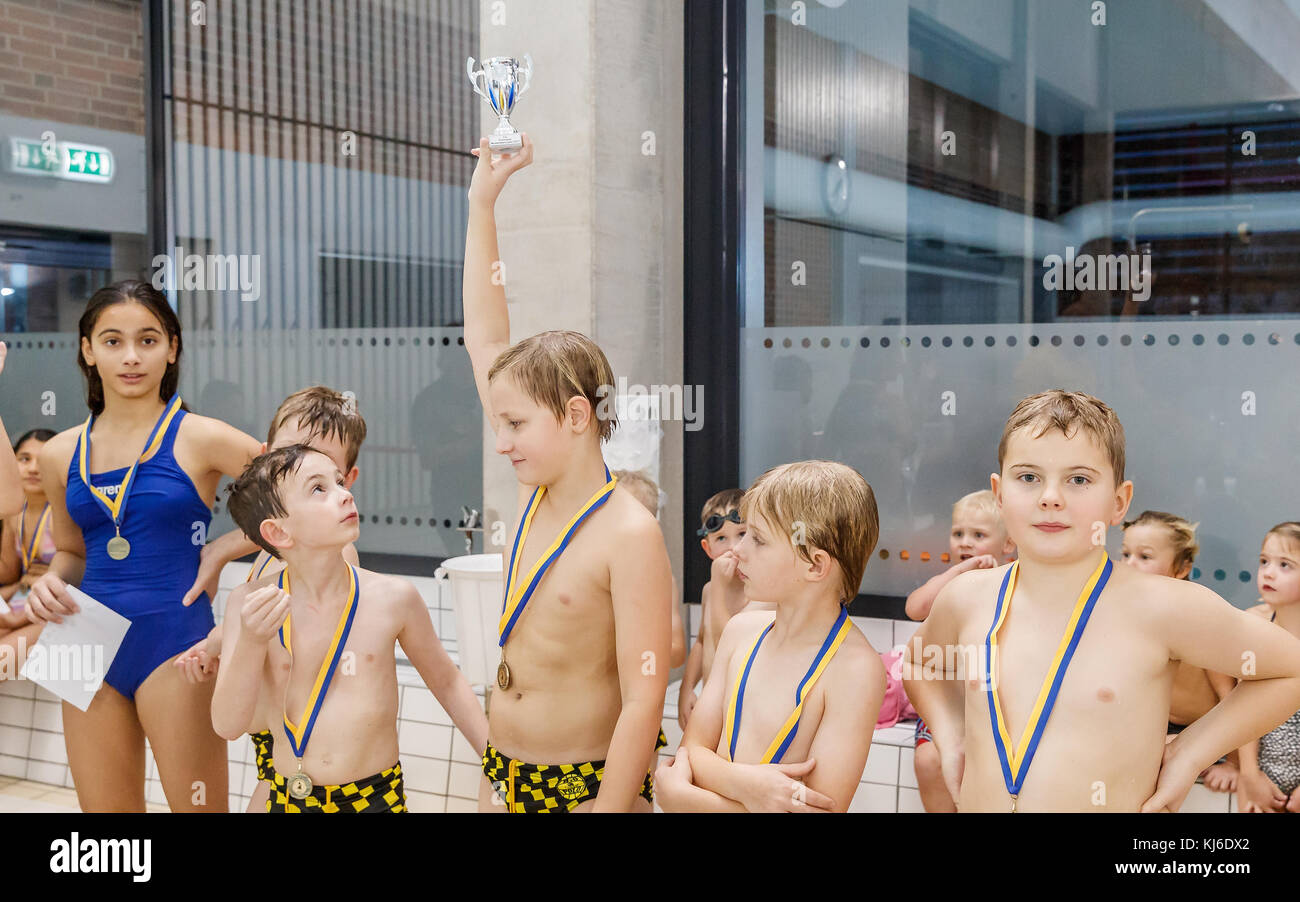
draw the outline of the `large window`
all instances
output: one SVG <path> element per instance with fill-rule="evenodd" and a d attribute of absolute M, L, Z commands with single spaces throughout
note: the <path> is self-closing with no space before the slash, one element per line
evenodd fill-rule
<path fill-rule="evenodd" d="M 743 481 L 786 459 L 826 456 L 857 466 L 877 490 L 884 532 L 862 588 L 869 593 L 902 596 L 944 565 L 951 503 L 966 493 L 987 487 L 1001 425 L 1019 397 L 1055 386 L 1088 390 L 1116 408 L 1128 432 L 1129 475 L 1136 483 L 1133 514 L 1147 508 L 1174 511 L 1202 524 L 1197 578 L 1241 604 L 1254 602 L 1253 563 L 1265 530 L 1296 513 L 1261 477 L 1271 460 L 1293 458 L 1300 407 L 1289 390 L 1300 356 L 1300 272 L 1300 68 L 1293 51 L 1300 20 L 1288 5 L 1157 0 L 1095 4 L 1040 0 L 784 3 L 746 0 L 743 120 L 744 233 L 740 456 Z"/>
<path fill-rule="evenodd" d="M 258 436 L 264 435 L 273 409 L 286 394 L 316 381 L 353 394 L 369 428 L 355 493 L 365 524 L 358 546 L 362 551 L 441 557 L 465 552 L 461 507 L 481 508 L 481 415 L 462 338 L 460 293 L 467 190 L 478 126 L 478 99 L 465 83 L 464 59 L 478 51 L 478 6 L 450 0 L 424 3 L 239 0 L 207 5 L 200 25 L 190 4 L 168 2 L 166 86 L 168 253 L 173 256 L 172 294 L 193 341 L 187 342 L 186 381 L 203 408 Z M 204 280 L 186 280 L 190 254 L 205 262 Z"/>

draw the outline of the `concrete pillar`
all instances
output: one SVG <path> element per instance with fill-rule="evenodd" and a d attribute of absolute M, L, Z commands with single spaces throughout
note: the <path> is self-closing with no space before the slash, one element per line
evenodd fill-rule
<path fill-rule="evenodd" d="M 680 384 L 683 372 L 681 329 L 682 230 L 683 0 L 480 0 L 481 57 L 532 54 L 535 67 L 532 83 L 511 119 L 536 145 L 535 163 L 512 183 L 496 208 L 501 253 L 505 266 L 513 341 L 551 328 L 584 331 L 602 346 L 616 375 L 641 385 Z M 666 421 L 661 449 L 660 485 L 668 497 L 661 518 L 675 574 L 682 574 L 682 422 Z M 484 424 L 484 522 L 489 528 L 499 519 L 514 528 L 517 483 L 508 462 L 495 453 L 493 435 Z M 486 103 L 480 104 L 483 135 L 496 125 Z"/>

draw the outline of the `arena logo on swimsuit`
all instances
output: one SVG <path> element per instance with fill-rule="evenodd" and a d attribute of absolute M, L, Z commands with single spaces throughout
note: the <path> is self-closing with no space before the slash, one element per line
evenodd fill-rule
<path fill-rule="evenodd" d="M 151 839 L 80 839 L 79 833 L 73 831 L 69 839 L 55 839 L 50 846 L 51 852 L 50 867 L 51 873 L 130 873 L 134 882 L 148 882 L 151 877 Z"/>

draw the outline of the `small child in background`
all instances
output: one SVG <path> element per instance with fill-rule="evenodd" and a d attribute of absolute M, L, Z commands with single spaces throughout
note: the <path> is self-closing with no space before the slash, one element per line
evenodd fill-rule
<path fill-rule="evenodd" d="M 1124 533 L 1121 555 L 1124 562 L 1142 571 L 1176 579 L 1189 579 L 1198 549 L 1195 533 L 1197 525 L 1170 513 L 1146 510 L 1133 520 L 1123 523 Z M 1171 696 L 1167 739 L 1171 739 L 1191 723 L 1207 713 L 1235 687 L 1234 678 L 1179 662 Z M 1233 792 L 1236 788 L 1238 772 L 1234 754 L 1205 770 L 1201 777 L 1204 785 L 1217 792 Z"/>
<path fill-rule="evenodd" d="M 683 730 L 698 699 L 694 688 L 708 679 L 719 638 L 728 621 L 747 607 L 744 586 L 737 572 L 737 561 L 732 551 L 746 534 L 746 526 L 739 513 L 745 490 L 736 488 L 720 491 L 707 500 L 701 511 L 701 526 L 698 531 L 701 547 L 712 562 L 710 579 L 701 592 L 701 625 L 697 640 L 690 652 L 679 692 L 678 721 Z M 755 609 L 772 610 L 772 605 L 758 605 Z"/>
<path fill-rule="evenodd" d="M 1239 749 L 1238 808 L 1243 813 L 1281 812 L 1300 813 L 1300 709 L 1276 728 Z M 1274 526 L 1266 536 L 1261 550 L 1257 579 L 1263 602 L 1247 612 L 1274 623 L 1300 639 L 1300 522 L 1290 521 Z"/>
<path fill-rule="evenodd" d="M 930 579 L 908 596 L 905 607 L 906 614 L 913 620 L 925 620 L 940 590 L 958 575 L 971 570 L 993 568 L 1014 558 L 1015 548 L 1002 522 L 992 491 L 986 489 L 968 494 L 957 501 L 952 508 L 952 524 L 949 538 L 951 567 Z M 956 812 L 956 807 L 944 784 L 939 758 L 924 720 L 918 719 L 915 736 L 914 767 L 920 796 L 926 812 Z"/>
<path fill-rule="evenodd" d="M 8 652 L 14 663 L 13 668 L 0 668 L 0 681 L 8 674 L 16 674 L 25 661 L 27 653 L 39 637 L 44 624 L 30 622 L 24 609 L 27 594 L 35 580 L 45 573 L 56 552 L 52 526 L 52 513 L 41 482 L 39 459 L 41 449 L 55 434 L 52 430 L 37 428 L 24 433 L 12 447 L 19 467 L 20 483 L 25 499 L 20 512 L 3 521 L 3 534 L 0 538 L 0 648 Z"/>
<path fill-rule="evenodd" d="M 628 470 L 618 470 L 613 473 L 621 486 L 630 492 L 658 519 L 660 510 L 660 490 L 656 483 L 640 472 Z M 675 668 L 681 666 L 686 656 L 686 645 L 684 625 L 680 612 L 680 594 L 675 578 L 672 584 L 672 639 L 670 667 Z"/>

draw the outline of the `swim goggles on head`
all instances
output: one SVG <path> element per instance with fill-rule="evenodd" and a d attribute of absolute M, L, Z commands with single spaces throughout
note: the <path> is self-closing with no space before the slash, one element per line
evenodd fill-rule
<path fill-rule="evenodd" d="M 733 509 L 725 515 L 717 514 L 710 515 L 705 521 L 704 526 L 697 531 L 697 536 L 704 537 L 721 529 L 727 521 L 733 522 L 737 524 L 742 524 L 743 522 L 737 509 Z"/>

